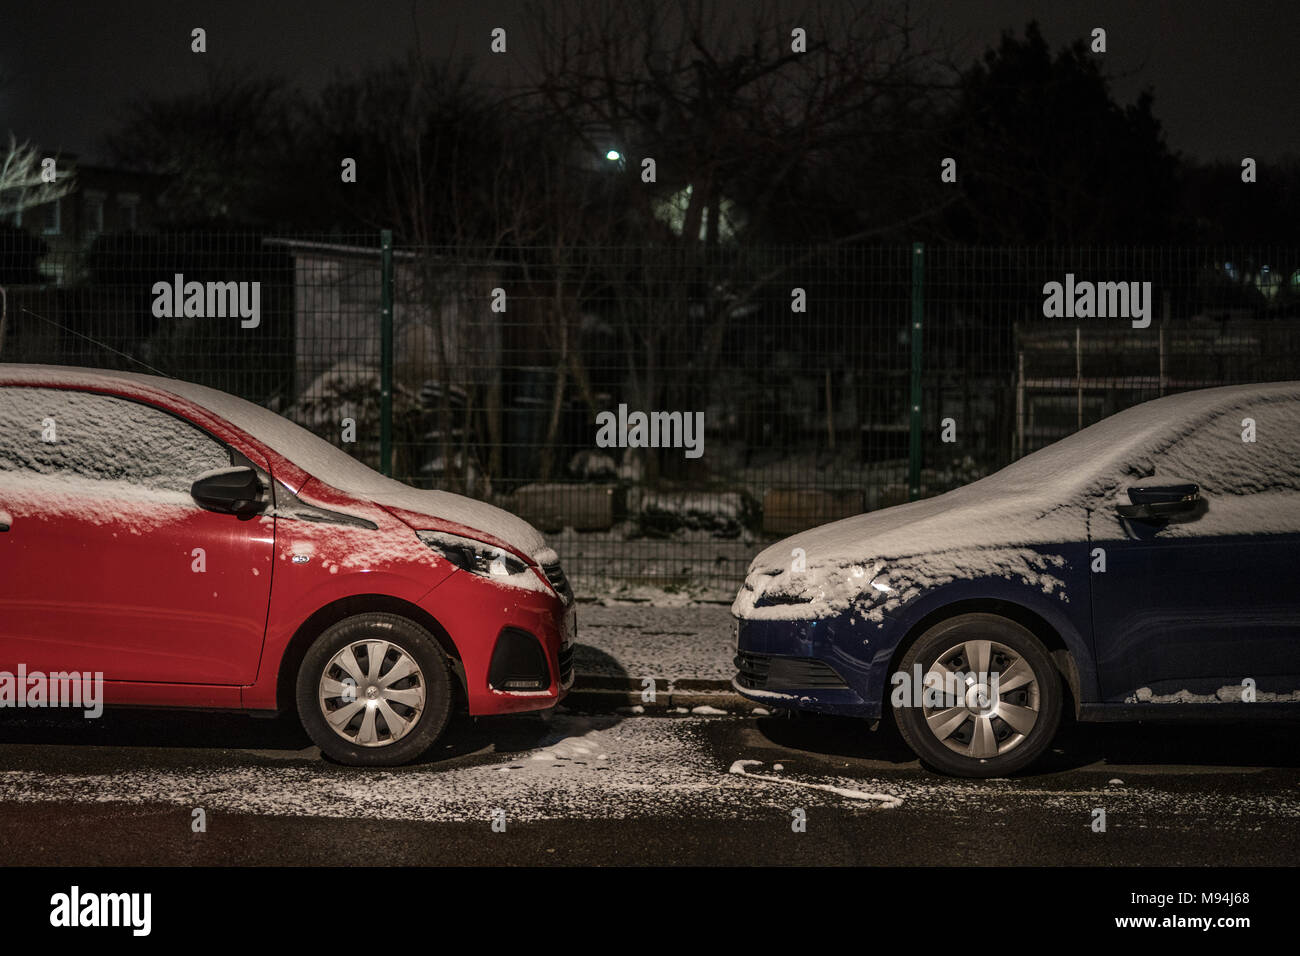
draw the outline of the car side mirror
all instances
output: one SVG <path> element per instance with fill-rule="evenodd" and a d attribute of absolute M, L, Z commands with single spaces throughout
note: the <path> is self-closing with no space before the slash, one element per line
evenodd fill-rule
<path fill-rule="evenodd" d="M 1148 479 L 1129 486 L 1125 489 L 1130 503 L 1118 503 L 1116 510 L 1121 517 L 1142 520 L 1162 520 L 1196 511 L 1200 504 L 1199 486 L 1194 483 L 1155 479 Z"/>
<path fill-rule="evenodd" d="M 260 512 L 265 504 L 264 487 L 260 478 L 253 468 L 245 466 L 236 466 L 207 473 L 199 477 L 192 485 L 190 495 L 200 506 L 208 510 L 245 516 Z"/>

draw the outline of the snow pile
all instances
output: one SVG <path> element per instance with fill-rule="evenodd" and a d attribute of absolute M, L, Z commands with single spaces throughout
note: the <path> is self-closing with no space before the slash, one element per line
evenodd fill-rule
<path fill-rule="evenodd" d="M 1148 687 L 1139 688 L 1131 695 L 1125 698 L 1126 704 L 1147 703 L 1163 704 L 1168 703 L 1193 703 L 1198 704 L 1231 703 L 1243 703 L 1245 687 L 1241 684 L 1230 684 L 1219 688 L 1212 694 L 1197 694 L 1184 689 L 1168 694 L 1156 694 Z M 1255 701 L 1271 703 L 1282 702 L 1300 702 L 1300 690 L 1284 693 L 1255 690 Z"/>
<path fill-rule="evenodd" d="M 741 535 L 754 510 L 742 494 L 735 492 L 674 492 L 634 489 L 629 493 L 628 508 L 637 518 L 642 531 L 652 533 L 669 533 L 681 531 L 697 531 L 724 537 L 735 537 Z"/>
<path fill-rule="evenodd" d="M 316 377 L 286 413 L 289 418 L 317 433 L 338 430 L 343 419 L 351 418 L 361 426 L 379 426 L 381 406 L 381 380 L 379 370 L 372 365 L 354 360 L 346 360 L 338 363 Z M 395 382 L 392 395 L 394 419 L 398 419 L 421 412 L 418 398 L 400 383 Z"/>

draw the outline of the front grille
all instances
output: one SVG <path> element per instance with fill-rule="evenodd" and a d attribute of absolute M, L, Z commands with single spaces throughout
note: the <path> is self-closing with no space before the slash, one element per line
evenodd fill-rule
<path fill-rule="evenodd" d="M 574 594 L 560 563 L 542 564 L 542 569 L 548 581 L 556 592 L 566 604 L 573 602 Z"/>
<path fill-rule="evenodd" d="M 765 655 L 754 655 L 741 652 L 735 657 L 734 662 L 738 670 L 737 681 L 742 686 L 755 689 L 762 689 L 766 687 L 767 676 L 771 658 Z"/>
<path fill-rule="evenodd" d="M 834 669 L 824 662 L 815 658 L 778 657 L 741 652 L 733 659 L 738 671 L 737 682 L 742 687 L 759 690 L 799 690 L 842 689 L 848 686 L 844 680 Z"/>

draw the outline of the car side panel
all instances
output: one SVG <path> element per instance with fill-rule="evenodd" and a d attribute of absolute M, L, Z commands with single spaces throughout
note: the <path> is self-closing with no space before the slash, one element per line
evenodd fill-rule
<path fill-rule="evenodd" d="M 1095 701 L 1099 691 L 1091 633 L 1091 610 L 1087 544 L 1075 543 L 1033 549 L 1036 553 L 1064 562 L 1050 572 L 1065 585 L 1046 594 L 1041 587 L 997 577 L 961 580 L 927 590 L 903 606 L 885 611 L 879 623 L 865 617 L 862 610 L 813 621 L 740 620 L 737 649 L 753 654 L 817 658 L 832 667 L 848 683 L 848 689 L 795 690 L 792 694 L 736 688 L 751 699 L 795 708 L 870 718 L 880 717 L 891 689 L 891 666 L 902 641 L 918 629 L 928 616 L 972 602 L 1002 601 L 1038 615 L 1060 636 L 1077 667 L 1080 694 L 1084 701 Z"/>
<path fill-rule="evenodd" d="M 275 709 L 284 702 L 277 701 L 277 683 L 285 652 L 300 627 L 318 610 L 345 598 L 380 594 L 418 605 L 427 593 L 456 569 L 421 543 L 412 529 L 381 508 L 349 497 L 322 485 L 315 485 L 312 503 L 373 523 L 374 529 L 339 523 L 326 523 L 276 516 L 274 574 L 265 645 L 255 681 L 244 692 L 244 706 L 250 709 Z"/>

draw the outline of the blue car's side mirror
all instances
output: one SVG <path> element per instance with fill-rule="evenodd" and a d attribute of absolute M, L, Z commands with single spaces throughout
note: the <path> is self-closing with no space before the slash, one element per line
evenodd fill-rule
<path fill-rule="evenodd" d="M 1121 517 L 1140 520 L 1161 520 L 1179 515 L 1188 514 L 1196 510 L 1201 499 L 1198 485 L 1190 482 L 1174 483 L 1154 481 L 1146 481 L 1130 485 L 1126 490 L 1130 504 L 1117 504 L 1117 512 Z"/>

